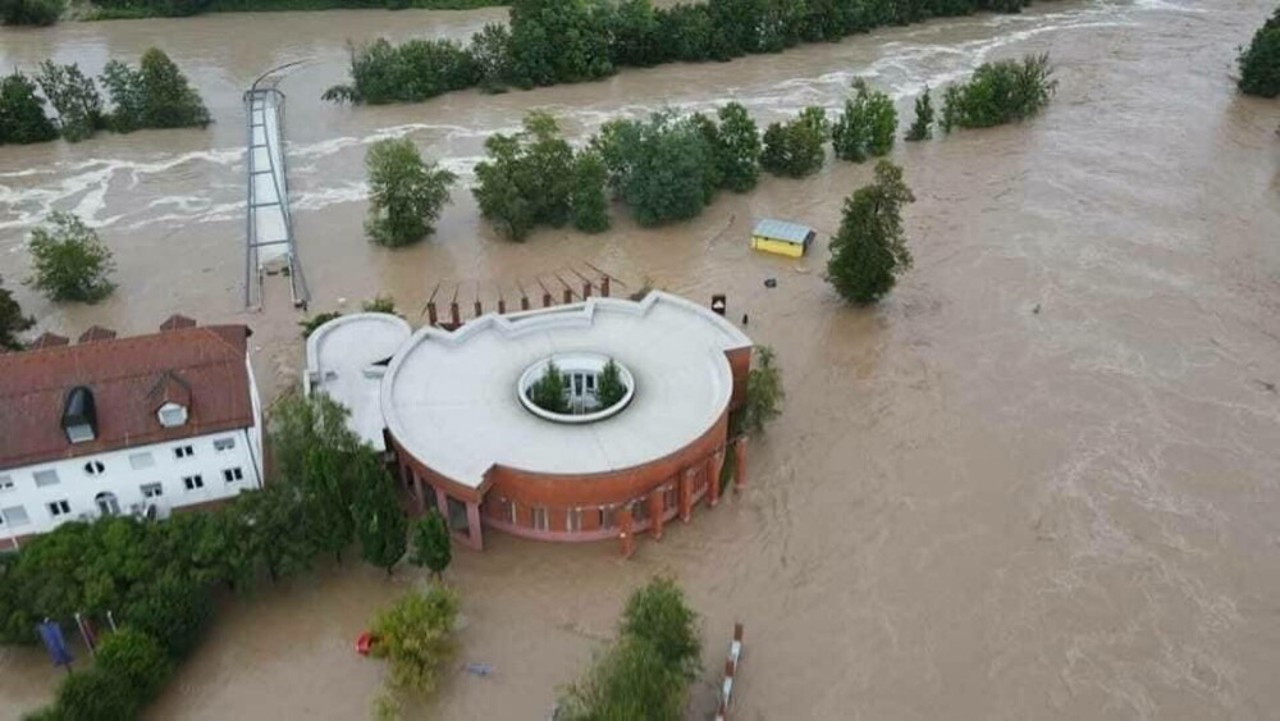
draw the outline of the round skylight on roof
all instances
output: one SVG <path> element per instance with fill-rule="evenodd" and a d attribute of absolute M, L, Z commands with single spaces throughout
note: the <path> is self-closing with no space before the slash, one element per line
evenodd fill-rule
<path fill-rule="evenodd" d="M 626 409 L 634 397 L 636 386 L 634 377 L 628 368 L 608 356 L 594 353 L 563 353 L 539 360 L 525 369 L 517 384 L 517 398 L 527 410 L 542 419 L 564 424 L 583 424 L 597 422 L 611 417 Z"/>

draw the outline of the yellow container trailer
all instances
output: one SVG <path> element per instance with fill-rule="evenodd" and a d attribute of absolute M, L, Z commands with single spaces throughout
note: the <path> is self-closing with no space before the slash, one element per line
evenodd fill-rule
<path fill-rule="evenodd" d="M 816 232 L 811 228 L 799 224 L 773 219 L 763 219 L 757 223 L 752 233 L 751 246 L 754 249 L 795 258 L 802 257 L 816 236 Z"/>

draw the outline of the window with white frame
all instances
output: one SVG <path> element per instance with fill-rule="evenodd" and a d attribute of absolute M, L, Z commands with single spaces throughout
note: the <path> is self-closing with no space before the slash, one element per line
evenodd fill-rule
<path fill-rule="evenodd" d="M 104 464 L 101 461 L 93 460 L 85 463 L 84 467 L 85 473 L 91 476 L 95 476 L 104 472 L 105 468 Z"/>
<path fill-rule="evenodd" d="M 52 517 L 56 518 L 70 513 L 70 506 L 68 501 L 64 499 L 48 503 L 47 507 Z"/>
<path fill-rule="evenodd" d="M 168 428 L 180 426 L 186 423 L 188 418 L 188 413 L 186 407 L 176 403 L 169 402 L 161 406 L 157 412 L 157 417 L 162 426 Z"/>
<path fill-rule="evenodd" d="M 566 519 L 567 530 L 571 532 L 577 532 L 581 530 L 582 522 L 582 510 L 579 508 L 573 508 L 568 511 Z"/>
<path fill-rule="evenodd" d="M 0 477 L 0 493 L 12 490 L 16 486 L 12 476 L 4 475 Z"/>
<path fill-rule="evenodd" d="M 225 469 L 223 470 L 223 474 L 225 482 L 231 482 L 240 481 L 244 479 L 242 468 L 238 467 Z"/>
<path fill-rule="evenodd" d="M 200 474 L 183 477 L 183 484 L 187 491 L 191 491 L 203 488 L 204 486 L 203 480 Z"/>
<path fill-rule="evenodd" d="M 22 526 L 28 524 L 30 520 L 26 510 L 24 506 L 13 506 L 11 507 L 0 508 L 0 520 L 12 527 Z"/>
<path fill-rule="evenodd" d="M 154 456 L 149 452 L 132 453 L 129 457 L 130 467 L 135 470 L 140 470 L 152 467 L 154 466 Z"/>
<path fill-rule="evenodd" d="M 540 530 L 544 531 L 548 529 L 548 513 L 546 508 L 542 507 L 536 507 L 531 510 L 534 530 Z"/>
<path fill-rule="evenodd" d="M 226 437 L 228 438 L 214 439 L 213 444 L 214 450 L 218 452 L 222 452 L 234 449 L 235 447 L 235 441 L 234 437 Z"/>
<path fill-rule="evenodd" d="M 33 475 L 37 487 L 45 487 L 59 484 L 59 477 L 56 470 L 52 469 L 45 469 L 47 470 L 36 471 Z"/>
<path fill-rule="evenodd" d="M 140 490 L 144 498 L 155 498 L 163 496 L 163 487 L 161 483 L 149 483 L 140 485 Z"/>
<path fill-rule="evenodd" d="M 174 456 L 179 459 L 189 458 L 194 455 L 194 451 L 192 445 L 185 445 L 183 446 L 178 446 L 173 449 Z"/>

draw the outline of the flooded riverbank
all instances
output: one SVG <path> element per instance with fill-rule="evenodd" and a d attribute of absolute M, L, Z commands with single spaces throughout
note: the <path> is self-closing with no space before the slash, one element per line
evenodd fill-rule
<path fill-rule="evenodd" d="M 699 300 L 726 291 L 732 314 L 751 313 L 750 335 L 777 350 L 789 392 L 784 415 L 750 451 L 748 489 L 621 562 L 612 543 L 570 548 L 490 536 L 484 554 L 459 553 L 453 572 L 468 619 L 461 660 L 493 663 L 494 678 L 453 677 L 434 706 L 440 718 L 542 719 L 559 685 L 571 681 L 612 626 L 626 592 L 654 571 L 677 575 L 704 616 L 705 667 L 689 717 L 702 718 L 734 619 L 746 621 L 749 653 L 740 683 L 742 719 L 1267 719 L 1280 702 L 1271 671 L 1280 661 L 1279 552 L 1280 312 L 1280 104 L 1238 97 L 1232 81 L 1235 52 L 1272 8 L 1260 1 L 1144 2 L 1042 4 L 1025 14 L 941 21 L 726 63 L 623 72 L 605 82 L 502 95 L 451 94 L 424 105 L 353 109 L 324 105 L 318 94 L 344 76 L 346 38 L 470 33 L 503 11 L 292 14 L 64 25 L 46 31 L 0 32 L 0 62 L 27 67 L 47 55 L 97 68 L 110 56 L 135 56 L 156 37 L 199 87 L 218 122 L 210 130 L 105 135 L 84 143 L 0 149 L 0 272 L 11 289 L 27 271 L 22 234 L 48 209 L 72 209 L 96 221 L 118 257 L 120 291 L 100 307 L 57 309 L 19 286 L 17 296 L 44 329 L 75 335 L 93 323 L 140 333 L 177 310 L 206 322 L 241 320 L 253 326 L 258 377 L 274 390 L 294 381 L 301 361 L 295 314 L 277 293 L 261 314 L 239 309 L 243 235 L 242 89 L 266 67 L 304 57 L 314 60 L 285 79 L 296 228 L 316 311 L 390 291 L 414 321 L 437 279 L 506 280 L 584 259 L 632 281 L 642 277 Z M 487 133 L 516 126 L 528 108 L 554 111 L 578 141 L 609 118 L 667 105 L 702 109 L 735 98 L 766 123 L 809 103 L 838 106 L 852 76 L 869 73 L 906 107 L 921 85 L 940 86 L 984 60 L 1050 51 L 1061 85 L 1047 113 L 1032 122 L 896 148 L 917 199 L 905 216 L 916 267 L 879 309 L 844 308 L 821 279 L 825 242 L 801 264 L 752 253 L 745 243 L 753 219 L 776 215 L 834 231 L 844 197 L 870 177 L 870 167 L 839 163 L 803 182 L 768 178 L 748 196 L 723 195 L 696 221 L 652 231 L 620 218 L 605 236 L 542 230 L 520 246 L 499 241 L 479 220 L 469 193 L 459 186 L 433 240 L 393 253 L 363 241 L 363 150 L 377 138 L 403 134 L 467 178 Z M 353 718 L 365 713 L 379 682 L 377 664 L 355 657 L 350 643 L 373 612 L 412 580 L 351 567 L 229 607 L 149 718 Z M 3 653 L 0 667 L 0 719 L 33 705 L 43 658 Z"/>

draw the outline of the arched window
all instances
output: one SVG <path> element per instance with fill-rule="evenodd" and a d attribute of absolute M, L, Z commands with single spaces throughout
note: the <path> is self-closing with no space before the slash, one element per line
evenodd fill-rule
<path fill-rule="evenodd" d="M 103 492 L 95 495 L 95 502 L 99 510 L 103 515 L 110 516 L 119 515 L 120 509 L 117 497 L 112 492 Z"/>

